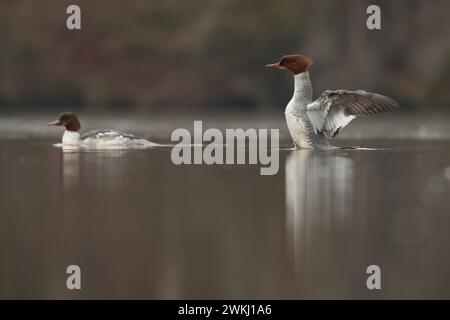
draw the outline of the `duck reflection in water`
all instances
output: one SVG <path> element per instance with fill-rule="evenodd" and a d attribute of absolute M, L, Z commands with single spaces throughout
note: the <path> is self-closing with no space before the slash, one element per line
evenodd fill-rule
<path fill-rule="evenodd" d="M 110 150 L 106 152 L 100 152 L 90 151 L 80 152 L 79 150 L 67 149 L 63 149 L 62 156 L 63 186 L 65 192 L 81 191 L 79 188 L 80 180 L 89 182 L 88 186 L 83 188 L 98 188 L 103 191 L 108 192 L 114 192 L 123 185 L 123 172 L 129 153 L 125 150 Z"/>
<path fill-rule="evenodd" d="M 344 151 L 327 152 L 304 150 L 295 150 L 286 158 L 286 223 L 288 251 L 288 255 L 292 260 L 295 270 L 295 275 L 297 279 L 301 278 L 303 284 L 307 285 L 307 281 L 322 267 L 329 266 L 335 262 L 332 244 L 332 234 L 346 226 L 346 219 L 352 215 L 353 185 L 353 162 Z"/>
<path fill-rule="evenodd" d="M 79 186 L 80 172 L 80 153 L 70 149 L 64 149 L 62 153 L 62 166 L 63 176 L 62 174 L 64 191 L 69 192 L 73 190 L 77 190 Z"/>

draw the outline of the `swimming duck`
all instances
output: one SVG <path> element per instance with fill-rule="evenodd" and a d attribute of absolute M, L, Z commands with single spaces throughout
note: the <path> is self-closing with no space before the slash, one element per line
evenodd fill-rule
<path fill-rule="evenodd" d="M 131 134 L 118 132 L 111 130 L 96 130 L 90 131 L 82 135 L 80 133 L 81 126 L 78 117 L 72 112 L 66 112 L 59 115 L 58 119 L 48 124 L 50 126 L 65 126 L 65 131 L 62 138 L 62 146 L 65 148 L 75 148 L 82 147 L 92 149 L 116 149 L 139 148 L 145 148 L 159 145 L 142 138 Z"/>

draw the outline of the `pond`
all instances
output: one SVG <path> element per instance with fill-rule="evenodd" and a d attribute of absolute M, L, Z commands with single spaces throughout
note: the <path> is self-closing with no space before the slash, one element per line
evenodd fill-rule
<path fill-rule="evenodd" d="M 261 176 L 258 165 L 173 165 L 170 146 L 144 150 L 66 152 L 53 146 L 62 132 L 50 131 L 56 136 L 44 136 L 32 130 L 21 129 L 26 135 L 7 135 L 4 131 L 0 140 L 0 298 L 38 299 L 95 298 L 181 299 L 216 298 L 232 299 L 370 298 L 450 298 L 450 254 L 450 139 L 357 139 L 351 135 L 337 141 L 337 145 L 359 145 L 361 149 L 326 152 L 294 149 L 284 133 L 280 145 L 280 167 L 277 175 Z M 82 291 L 69 291 L 66 287 L 66 267 L 73 264 L 80 266 L 82 274 Z M 366 285 L 368 265 L 378 265 L 381 270 L 381 290 L 368 290 Z"/>

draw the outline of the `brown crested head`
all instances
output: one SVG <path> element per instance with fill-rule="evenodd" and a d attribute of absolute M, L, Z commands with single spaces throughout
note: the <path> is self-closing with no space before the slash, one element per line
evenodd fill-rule
<path fill-rule="evenodd" d="M 58 119 L 48 124 L 50 126 L 65 126 L 66 130 L 78 132 L 80 130 L 81 126 L 79 121 L 77 117 L 74 113 L 70 112 L 66 112 L 59 115 Z"/>
<path fill-rule="evenodd" d="M 294 54 L 290 55 L 286 55 L 281 58 L 279 62 L 271 64 L 266 65 L 267 68 L 272 68 L 285 70 L 289 70 L 295 74 L 299 74 L 307 71 L 309 67 L 313 62 L 313 60 L 309 58 L 299 54 Z"/>

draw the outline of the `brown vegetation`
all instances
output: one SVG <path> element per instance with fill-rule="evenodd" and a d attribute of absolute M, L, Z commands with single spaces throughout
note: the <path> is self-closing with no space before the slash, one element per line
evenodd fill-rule
<path fill-rule="evenodd" d="M 379 2 L 382 10 L 382 30 L 370 31 L 365 28 L 367 1 L 353 0 L 346 1 L 232 0 L 161 1 L 127 0 L 91 1 L 83 0 L 77 1 L 82 10 L 82 31 L 70 31 L 65 28 L 66 8 L 72 1 L 50 0 L 15 0 L 0 2 L 0 106 L 13 108 L 30 107 L 148 108 L 207 108 L 234 107 L 243 109 L 260 108 L 281 108 L 290 97 L 291 79 L 285 74 L 265 72 L 264 65 L 277 60 L 281 55 L 299 52 L 313 58 L 316 63 L 310 68 L 316 96 L 326 89 L 364 89 L 389 95 L 408 107 L 447 107 L 450 100 L 449 86 L 450 82 L 449 1 L 403 0 Z"/>

